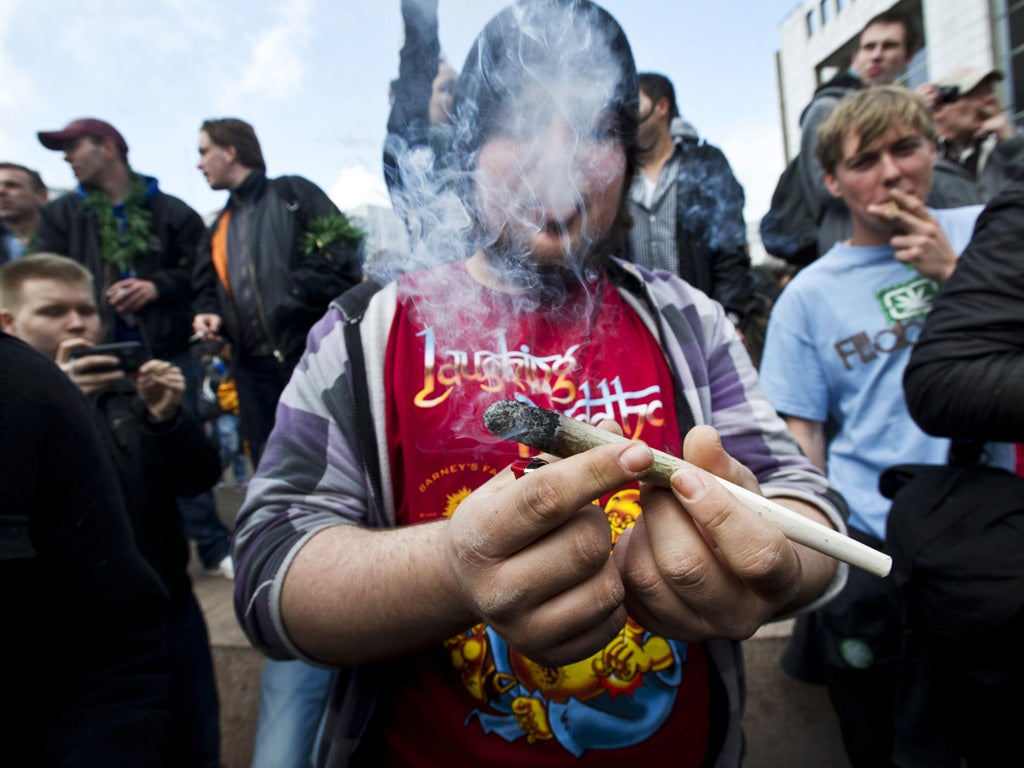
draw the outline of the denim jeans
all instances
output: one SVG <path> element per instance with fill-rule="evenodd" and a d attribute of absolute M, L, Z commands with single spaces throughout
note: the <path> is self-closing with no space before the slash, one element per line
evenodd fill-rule
<path fill-rule="evenodd" d="M 230 532 L 221 522 L 217 514 L 216 503 L 212 489 L 191 497 L 178 496 L 177 501 L 187 537 L 196 543 L 198 553 L 204 567 L 208 569 L 216 567 L 230 552 Z M 189 353 L 185 353 L 172 360 L 182 371 L 186 381 L 186 391 L 182 403 L 182 409 L 198 422 L 198 392 L 200 377 L 198 365 Z"/>
<path fill-rule="evenodd" d="M 233 481 L 238 485 L 248 482 L 248 469 L 246 456 L 241 447 L 238 427 L 239 423 L 239 417 L 231 413 L 223 413 L 216 419 L 216 427 L 219 440 L 221 463 L 223 468 L 231 467 Z"/>
<path fill-rule="evenodd" d="M 251 768 L 311 768 L 315 749 L 320 737 L 327 702 L 333 677 L 333 671 L 312 666 L 300 661 L 278 661 L 267 659 L 261 678 L 259 710 L 256 731 L 254 754 Z"/>
<path fill-rule="evenodd" d="M 183 520 L 186 536 L 196 543 L 197 551 L 204 568 L 215 568 L 230 552 L 230 533 L 220 520 L 217 513 L 215 497 L 212 491 L 206 491 L 194 497 L 177 497 L 178 508 Z"/>

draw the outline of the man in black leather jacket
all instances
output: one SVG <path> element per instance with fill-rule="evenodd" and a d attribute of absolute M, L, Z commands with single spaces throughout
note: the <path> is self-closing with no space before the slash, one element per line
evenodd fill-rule
<path fill-rule="evenodd" d="M 673 85 L 664 75 L 650 72 L 639 74 L 640 99 L 638 168 L 629 193 L 628 206 L 635 223 L 629 234 L 630 260 L 644 267 L 671 271 L 722 304 L 730 321 L 739 327 L 751 296 L 750 265 L 743 214 L 744 192 L 722 151 L 699 138 L 694 128 L 680 117 Z"/>
<path fill-rule="evenodd" d="M 204 121 L 199 138 L 200 167 L 212 189 L 231 191 L 227 204 L 204 238 L 194 272 L 194 330 L 205 337 L 225 336 L 232 344 L 240 410 L 240 431 L 256 464 L 271 430 L 277 401 L 304 349 L 307 330 L 324 312 L 331 300 L 362 279 L 358 250 L 361 238 L 320 188 L 298 175 L 268 179 L 260 145 L 252 126 L 236 117 Z"/>

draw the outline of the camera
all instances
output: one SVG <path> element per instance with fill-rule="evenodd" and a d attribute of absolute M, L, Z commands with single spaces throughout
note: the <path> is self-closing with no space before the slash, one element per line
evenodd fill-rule
<path fill-rule="evenodd" d="M 960 90 L 958 86 L 954 85 L 947 86 L 937 86 L 937 90 L 939 95 L 939 103 L 942 104 L 953 103 L 959 100 L 960 96 Z"/>
<path fill-rule="evenodd" d="M 89 356 L 100 355 L 107 355 L 117 357 L 119 361 L 116 366 L 105 366 L 89 369 L 93 373 L 101 373 L 119 370 L 134 372 L 148 359 L 143 343 L 137 341 L 123 342 L 97 345 L 90 347 L 77 347 L 71 351 L 71 358 L 76 359 Z"/>

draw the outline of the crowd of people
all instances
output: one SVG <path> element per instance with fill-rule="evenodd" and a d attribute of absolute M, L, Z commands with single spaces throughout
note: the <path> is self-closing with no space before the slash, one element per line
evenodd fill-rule
<path fill-rule="evenodd" d="M 268 179 L 255 129 L 240 119 L 209 120 L 199 128 L 199 167 L 213 188 L 229 191 L 227 204 L 209 229 L 186 203 L 160 190 L 157 179 L 137 173 L 128 162 L 128 142 L 111 123 L 85 117 L 38 136 L 43 147 L 64 153 L 79 187 L 50 203 L 39 175 L 18 163 L 0 167 L 0 218 L 4 243 L 0 267 L 0 328 L 44 355 L 66 381 L 45 386 L 46 396 L 36 407 L 66 407 L 68 384 L 86 401 L 86 428 L 96 432 L 95 456 L 81 456 L 82 467 L 104 463 L 116 479 L 117 506 L 105 494 L 52 508 L 40 485 L 43 468 L 66 470 L 56 445 L 40 448 L 37 458 L 46 463 L 7 476 L 5 506 L 21 544 L 3 552 L 5 585 L 18 573 L 37 574 L 48 588 L 26 601 L 17 637 L 47 649 L 70 631 L 42 616 L 61 611 L 66 597 L 115 567 L 104 544 L 88 561 L 49 540 L 65 537 L 76 516 L 93 515 L 101 532 L 104 526 L 144 571 L 117 576 L 139 581 L 138 589 L 120 588 L 126 599 L 137 599 L 151 579 L 153 631 L 145 635 L 120 618 L 113 626 L 128 634 L 108 640 L 112 649 L 126 646 L 124 659 L 105 658 L 67 683 L 45 685 L 46 656 L 32 653 L 27 668 L 4 678 L 4 691 L 31 703 L 24 713 L 39 741 L 22 735 L 15 742 L 18 764 L 220 766 L 219 707 L 207 627 L 189 578 L 190 540 L 206 573 L 234 578 L 230 532 L 219 516 L 213 489 L 228 468 L 242 491 L 271 431 L 277 399 L 302 353 L 306 332 L 331 299 L 361 281 L 360 233 L 316 185 L 297 175 Z M 18 446 L 21 413 L 4 409 L 5 442 Z M 144 610 L 112 593 L 97 621 L 112 609 Z M 131 643 L 145 641 L 137 650 L 144 679 L 129 677 Z M 1 396 L 6 406 L 24 409 L 9 388 L 27 383 L 13 377 Z M 99 727 L 98 736 L 69 738 L 69 733 Z M 140 706 L 122 726 L 122 706 Z M 117 537 L 124 520 L 134 547 Z M 117 685 L 123 702 L 105 696 Z M 146 691 L 125 693 L 148 679 Z"/>
<path fill-rule="evenodd" d="M 971 678 L 920 627 L 923 584 L 869 574 L 792 541 L 715 478 L 764 496 L 821 526 L 887 553 L 892 500 L 882 476 L 898 465 L 948 465 L 969 440 L 972 465 L 1012 477 L 1024 431 L 1024 308 L 1020 248 L 1024 139 L 997 100 L 1001 71 L 960 66 L 913 91 L 898 84 L 922 37 L 915 16 L 891 11 L 869 20 L 856 39 L 849 68 L 821 87 L 803 114 L 801 152 L 786 173 L 813 229 L 794 263 L 757 271 L 747 250 L 743 189 L 724 154 L 683 118 L 673 82 L 658 72 L 640 72 L 619 22 L 591 0 L 520 0 L 488 21 L 459 70 L 439 50 L 437 0 L 401 0 L 405 35 L 383 148 L 384 179 L 409 233 L 410 253 L 361 261 L 362 234 L 315 184 L 296 174 L 270 178 L 254 127 L 234 116 L 203 121 L 197 132 L 198 169 L 227 202 L 211 223 L 129 164 L 127 139 L 109 122 L 89 117 L 37 135 L 43 147 L 64 153 L 79 186 L 55 201 L 29 166 L 0 162 L 0 454 L 15 471 L 1 487 L 0 572 L 6 613 L 0 688 L 23 703 L 9 742 L 27 765 L 219 766 L 218 702 L 207 629 L 188 574 L 190 538 L 207 572 L 233 577 L 236 617 L 253 645 L 265 654 L 252 767 L 485 764 L 740 766 L 745 685 L 741 642 L 766 622 L 796 617 L 782 667 L 797 679 L 827 686 L 851 766 L 988 766 L 1014 751 L 1012 724 L 1023 714 L 1021 664 L 991 664 Z M 554 411 L 627 437 L 560 458 L 494 436 L 484 427 L 484 411 L 505 398 Z M 246 496 L 232 531 L 219 520 L 213 489 L 228 471 Z M 686 458 L 667 488 L 646 482 L 654 449 Z M 1004 589 L 1002 639 L 1021 634 L 1024 594 Z M 73 665 L 55 644 L 94 626 Z M 1024 580 L 1024 556 L 1010 554 L 1012 585 Z M 56 466 L 75 482 L 46 482 Z"/>

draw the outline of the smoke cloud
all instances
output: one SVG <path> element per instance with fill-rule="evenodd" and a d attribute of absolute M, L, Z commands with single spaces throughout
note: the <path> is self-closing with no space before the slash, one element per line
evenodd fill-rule
<path fill-rule="evenodd" d="M 481 338 L 521 313 L 558 312 L 572 294 L 572 305 L 582 316 L 592 314 L 597 268 L 623 230 L 623 201 L 632 172 L 632 151 L 636 142 L 637 83 L 632 54 L 621 28 L 604 10 L 584 0 L 527 0 L 508 7 L 487 24 L 468 54 L 457 83 L 451 125 L 432 127 L 429 141 L 396 152 L 401 187 L 391 191 L 396 211 L 407 221 L 411 254 L 407 260 L 379 259 L 367 266 L 374 278 L 385 283 L 401 273 L 414 273 L 400 284 L 404 299 L 410 300 L 437 349 L 464 349 L 461 338 Z M 481 280 L 505 294 L 501 319 L 479 302 Z M 479 268 L 472 276 L 460 262 L 475 254 L 482 255 L 471 262 Z M 591 301 L 578 301 L 581 288 Z M 563 317 L 570 324 L 583 318 Z"/>
<path fill-rule="evenodd" d="M 416 282 L 417 304 L 427 317 L 443 319 L 445 327 L 464 327 L 474 319 L 445 285 L 432 284 L 430 273 L 446 281 L 453 279 L 453 271 L 429 269 L 483 252 L 499 283 L 517 288 L 519 312 L 558 302 L 565 284 L 587 284 L 588 271 L 615 227 L 595 228 L 587 205 L 616 179 L 609 152 L 629 155 L 635 142 L 636 82 L 631 50 L 619 26 L 602 8 L 581 0 L 536 0 L 512 5 L 489 22 L 470 50 L 458 80 L 451 125 L 431 128 L 430 142 L 397 153 L 402 185 L 393 196 L 396 210 L 408 224 L 411 255 L 407 260 L 381 259 L 368 267 L 376 279 L 386 281 L 403 272 L 424 272 Z M 530 247 L 532 236 L 544 232 L 563 235 L 564 250 L 558 264 L 538 264 Z M 570 223 L 579 225 L 582 236 L 573 242 L 567 230 Z M 453 311 L 471 316 L 455 319 Z M 480 165 L 482 149 L 488 164 Z"/>

